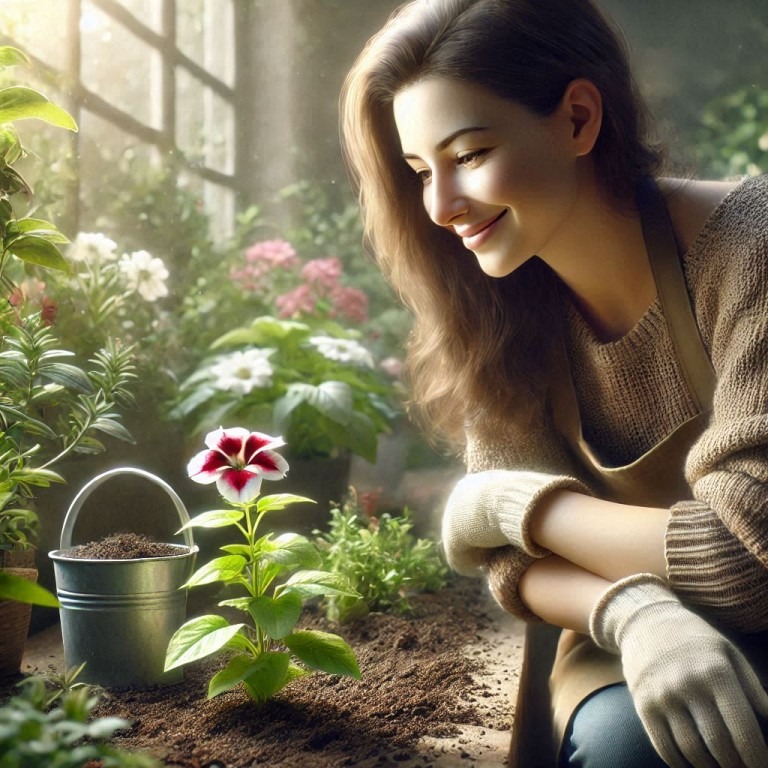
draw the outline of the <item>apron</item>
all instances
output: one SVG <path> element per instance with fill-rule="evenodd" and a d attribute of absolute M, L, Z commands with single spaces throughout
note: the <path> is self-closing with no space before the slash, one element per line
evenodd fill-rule
<path fill-rule="evenodd" d="M 579 475 L 593 488 L 599 497 L 620 503 L 663 508 L 692 496 L 684 477 L 684 462 L 690 449 L 707 425 L 716 378 L 694 317 L 672 227 L 663 198 L 652 179 L 644 179 L 638 187 L 637 200 L 647 250 L 658 295 L 680 370 L 699 413 L 686 421 L 634 462 L 620 467 L 603 466 L 583 437 L 578 404 L 570 374 L 553 387 L 553 421 L 574 459 Z M 587 636 L 545 624 L 528 624 L 509 762 L 512 768 L 554 768 L 561 740 L 578 705 L 590 694 L 609 685 L 623 682 L 620 657 L 604 652 Z M 732 638 L 755 667 L 764 685 L 768 682 L 768 633 Z M 564 342 L 561 349 L 564 365 L 560 370 L 569 371 Z"/>

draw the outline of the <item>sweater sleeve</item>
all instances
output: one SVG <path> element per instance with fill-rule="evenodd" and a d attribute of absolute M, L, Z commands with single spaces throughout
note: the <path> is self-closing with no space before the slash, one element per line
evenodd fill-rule
<path fill-rule="evenodd" d="M 665 540 L 669 583 L 679 596 L 735 629 L 747 632 L 768 630 L 768 177 L 744 183 L 725 201 L 723 212 L 707 225 L 692 248 L 694 257 L 687 266 L 690 284 L 695 285 L 694 304 L 703 338 L 708 345 L 717 380 L 710 423 L 687 457 L 686 474 L 694 499 L 673 504 Z"/>

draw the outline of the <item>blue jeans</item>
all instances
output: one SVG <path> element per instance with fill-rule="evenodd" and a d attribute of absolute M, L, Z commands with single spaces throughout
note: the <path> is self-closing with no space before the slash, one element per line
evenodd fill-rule
<path fill-rule="evenodd" d="M 650 742 L 635 709 L 626 685 L 618 684 L 597 691 L 582 702 L 577 709 L 563 740 L 560 762 L 561 768 L 665 768 L 667 764 L 659 757 Z"/>

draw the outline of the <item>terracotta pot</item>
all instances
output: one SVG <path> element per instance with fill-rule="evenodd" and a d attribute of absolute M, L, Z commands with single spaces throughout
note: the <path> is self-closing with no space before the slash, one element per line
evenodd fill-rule
<path fill-rule="evenodd" d="M 32 606 L 28 604 L 3 599 L 0 604 L 0 673 L 2 677 L 19 674 L 29 628 Z M 37 581 L 38 572 L 34 565 L 34 553 L 31 551 L 3 552 L 0 562 L 1 569 L 10 574 L 33 582 Z"/>

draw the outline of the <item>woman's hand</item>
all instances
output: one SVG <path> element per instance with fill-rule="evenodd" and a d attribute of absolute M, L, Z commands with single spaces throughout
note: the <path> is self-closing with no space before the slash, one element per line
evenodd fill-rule
<path fill-rule="evenodd" d="M 596 604 L 590 622 L 592 638 L 604 649 L 621 655 L 623 670 L 639 716 L 657 752 L 673 768 L 686 768 L 690 763 L 697 768 L 763 768 L 768 765 L 768 748 L 762 735 L 757 716 L 768 717 L 768 697 L 756 675 L 738 649 L 718 631 L 683 605 L 661 579 L 650 574 L 640 574 L 620 581 L 610 587 Z"/>

